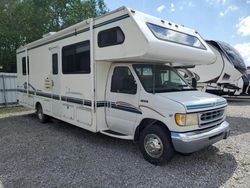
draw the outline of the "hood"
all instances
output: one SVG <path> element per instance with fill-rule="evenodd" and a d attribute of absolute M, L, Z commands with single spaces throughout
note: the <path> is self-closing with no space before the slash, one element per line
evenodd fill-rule
<path fill-rule="evenodd" d="M 186 109 L 188 111 L 200 111 L 209 110 L 211 109 L 223 107 L 227 105 L 227 101 L 224 98 L 214 95 L 199 91 L 185 91 L 180 92 L 176 92 L 160 93 L 156 94 L 164 98 L 166 98 L 182 104 Z"/>

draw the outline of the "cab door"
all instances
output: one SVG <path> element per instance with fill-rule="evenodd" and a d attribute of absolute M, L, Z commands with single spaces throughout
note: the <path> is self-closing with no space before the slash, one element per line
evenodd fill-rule
<path fill-rule="evenodd" d="M 142 113 L 138 106 L 139 106 L 139 86 L 138 81 L 135 76 L 133 70 L 126 66 L 114 66 L 111 70 L 108 81 L 106 92 L 106 99 L 107 103 L 106 112 L 106 121 L 110 130 L 117 132 L 122 134 L 129 135 L 133 134 L 135 124 L 138 117 Z"/>
<path fill-rule="evenodd" d="M 61 70 L 61 64 L 60 59 L 61 61 L 60 55 L 60 51 L 59 47 L 55 47 L 51 49 L 50 48 L 51 54 L 51 66 L 52 70 L 51 72 L 52 90 L 52 114 L 57 117 L 61 117 L 62 111 L 60 99 L 61 89 L 61 81 L 60 79 L 61 71 L 58 70 Z"/>

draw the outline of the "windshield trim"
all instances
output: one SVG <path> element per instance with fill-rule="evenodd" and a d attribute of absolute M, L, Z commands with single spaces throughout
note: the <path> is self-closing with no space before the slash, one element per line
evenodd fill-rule
<path fill-rule="evenodd" d="M 132 64 L 132 66 L 144 90 L 148 93 L 154 94 L 157 93 L 163 93 L 176 92 L 193 91 L 198 89 L 193 88 L 181 74 L 176 70 L 172 67 L 164 64 L 159 64 L 145 63 L 139 64 L 141 63 L 134 63 L 136 64 Z M 140 74 L 139 76 L 136 70 L 136 66 L 140 65 L 139 66 L 143 65 L 160 66 L 165 66 L 167 67 L 178 75 L 186 85 L 190 87 L 190 88 L 183 89 L 177 90 L 178 89 L 174 89 L 167 91 L 159 92 L 155 92 L 155 89 L 152 89 L 152 91 L 148 91 L 145 86 L 142 80 L 141 79 Z"/>

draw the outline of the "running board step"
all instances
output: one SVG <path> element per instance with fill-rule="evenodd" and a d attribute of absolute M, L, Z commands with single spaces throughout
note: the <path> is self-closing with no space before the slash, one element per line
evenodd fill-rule
<path fill-rule="evenodd" d="M 101 132 L 101 133 L 106 135 L 109 136 L 122 139 L 132 140 L 133 138 L 134 137 L 130 135 L 126 135 L 112 130 L 104 130 L 99 132 Z"/>
<path fill-rule="evenodd" d="M 106 131 L 102 131 L 106 133 L 115 135 L 120 136 L 127 136 L 127 135 L 117 132 L 110 130 L 104 130 Z"/>

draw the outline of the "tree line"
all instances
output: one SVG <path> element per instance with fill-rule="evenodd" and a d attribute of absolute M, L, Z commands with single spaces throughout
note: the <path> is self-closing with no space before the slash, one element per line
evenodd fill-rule
<path fill-rule="evenodd" d="M 16 72 L 16 49 L 21 46 L 41 38 L 43 34 L 53 31 L 58 31 L 88 18 L 98 16 L 106 13 L 108 10 L 103 0 L 0 0 L 0 72 Z"/>

